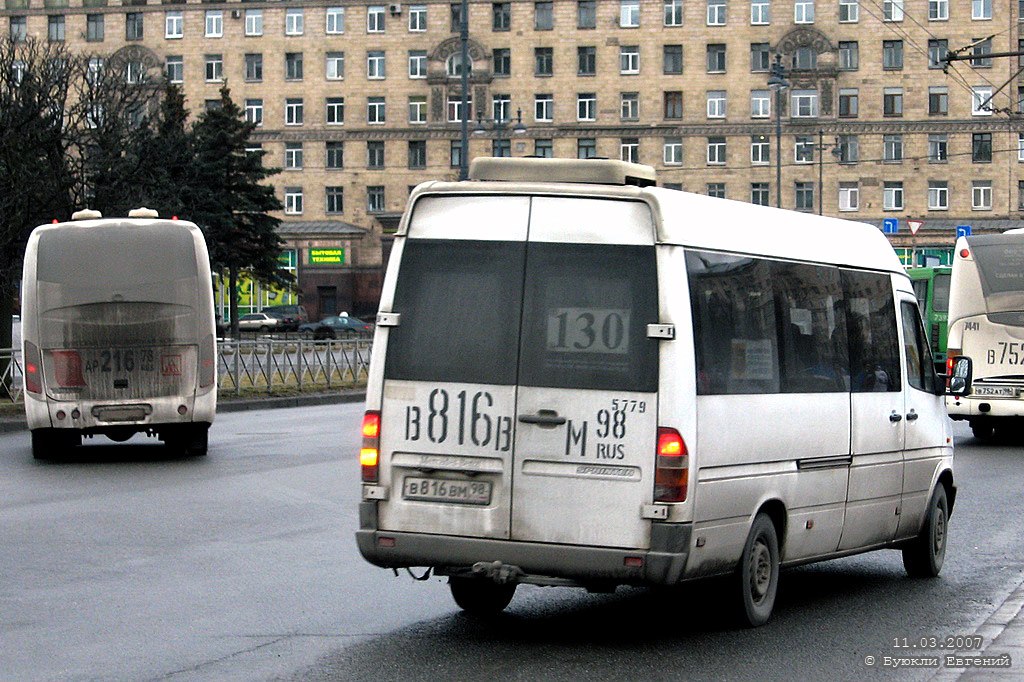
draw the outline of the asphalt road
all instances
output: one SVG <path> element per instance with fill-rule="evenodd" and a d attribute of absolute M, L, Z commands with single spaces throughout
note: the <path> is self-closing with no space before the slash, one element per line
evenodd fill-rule
<path fill-rule="evenodd" d="M 1024 536 L 1021 532 L 1024 447 L 978 445 L 963 426 L 956 426 L 958 495 L 945 567 L 938 581 L 906 579 L 898 552 L 880 552 L 784 571 L 773 621 L 757 630 L 734 630 L 722 619 L 722 586 L 702 583 L 672 591 L 624 589 L 607 596 L 571 589 L 521 587 L 505 615 L 487 622 L 460 614 L 441 579 L 419 582 L 364 564 L 353 543 L 359 489 L 356 458 L 361 405 L 347 404 L 220 415 L 212 433 L 210 455 L 201 459 L 167 459 L 161 447 L 134 440 L 124 445 L 88 444 L 74 462 L 38 463 L 31 459 L 27 432 L 0 434 L 0 679 L 37 680 L 494 679 L 927 679 L 932 672 L 865 667 L 864 657 L 892 655 L 894 638 L 971 633 L 1024 578 Z"/>

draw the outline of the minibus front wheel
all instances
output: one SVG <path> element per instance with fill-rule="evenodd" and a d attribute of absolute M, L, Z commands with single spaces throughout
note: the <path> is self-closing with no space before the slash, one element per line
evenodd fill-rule
<path fill-rule="evenodd" d="M 517 583 L 498 583 L 486 578 L 451 576 L 449 580 L 449 586 L 453 597 L 457 605 L 467 612 L 476 615 L 492 615 L 500 612 L 508 606 L 514 595 Z"/>

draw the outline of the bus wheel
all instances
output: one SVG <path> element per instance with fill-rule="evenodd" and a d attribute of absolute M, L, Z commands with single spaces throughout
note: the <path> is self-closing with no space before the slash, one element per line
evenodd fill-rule
<path fill-rule="evenodd" d="M 775 527 L 768 515 L 761 513 L 755 518 L 745 543 L 739 567 L 736 572 L 734 585 L 737 590 L 738 606 L 736 615 L 741 626 L 748 627 L 756 627 L 764 624 L 769 620 L 776 597 L 780 564 L 778 541 Z"/>
<path fill-rule="evenodd" d="M 516 583 L 499 584 L 487 579 L 450 577 L 449 586 L 453 597 L 458 606 L 467 612 L 476 615 L 491 615 L 500 612 L 506 608 L 511 601 L 517 587 Z"/>
<path fill-rule="evenodd" d="M 971 422 L 970 424 L 973 435 L 977 439 L 985 441 L 992 439 L 994 430 L 991 424 L 981 422 Z"/>
<path fill-rule="evenodd" d="M 904 567 L 910 577 L 919 578 L 932 578 L 938 576 L 943 564 L 948 534 L 948 505 L 944 486 L 939 482 L 931 498 L 923 527 L 917 537 L 906 544 L 902 551 Z"/>
<path fill-rule="evenodd" d="M 206 456 L 208 451 L 208 427 L 204 425 L 195 425 L 186 442 L 186 456 L 193 457 L 199 457 Z"/>
<path fill-rule="evenodd" d="M 33 458 L 39 460 L 49 460 L 56 459 L 65 454 L 67 450 L 81 444 L 81 435 L 75 431 L 48 429 L 37 429 L 31 431 L 32 448 Z"/>

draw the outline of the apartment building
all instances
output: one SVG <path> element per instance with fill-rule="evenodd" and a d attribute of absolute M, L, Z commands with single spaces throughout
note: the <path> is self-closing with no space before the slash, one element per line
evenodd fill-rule
<path fill-rule="evenodd" d="M 388 242 L 412 187 L 425 180 L 457 178 L 462 154 L 618 158 L 654 165 L 661 185 L 723 197 L 874 222 L 895 217 L 906 240 L 905 219 L 924 220 L 920 243 L 951 243 L 956 225 L 969 224 L 978 232 L 1013 224 L 1024 212 L 1024 58 L 992 56 L 1024 48 L 1019 22 L 1024 16 L 1024 0 L 634 0 L 468 1 L 469 111 L 461 104 L 460 2 L 375 2 L 340 0 L 261 2 L 159 2 L 142 0 L 3 0 L 10 33 L 66 41 L 72 49 L 121 54 L 161 70 L 181 86 L 194 110 L 215 99 L 223 82 L 259 129 L 254 139 L 268 153 L 267 163 L 285 169 L 271 180 L 285 206 L 282 219 L 293 227 L 298 268 L 324 269 L 306 257 L 313 248 L 345 248 L 342 272 L 363 274 L 349 282 L 353 297 L 371 299 Z M 467 116 L 472 134 L 467 151 L 461 148 L 461 117 Z M 970 57 L 946 65 L 947 52 Z M 776 58 L 785 71 L 771 74 Z"/>

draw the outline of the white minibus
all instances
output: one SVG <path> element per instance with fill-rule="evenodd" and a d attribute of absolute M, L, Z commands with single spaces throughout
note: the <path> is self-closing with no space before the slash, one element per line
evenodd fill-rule
<path fill-rule="evenodd" d="M 206 455 L 209 429 L 216 411 L 216 354 L 212 288 L 207 247 L 200 229 L 192 223 L 175 219 L 159 219 L 155 210 L 136 209 L 126 218 L 102 218 L 98 211 L 79 211 L 67 222 L 38 226 L 30 235 L 25 253 L 22 288 L 22 324 L 26 418 L 31 431 L 33 456 L 42 459 L 68 455 L 85 438 L 99 434 L 121 442 L 140 432 L 161 438 L 168 446 L 194 456 Z"/>
<path fill-rule="evenodd" d="M 357 543 L 364 558 L 381 568 L 422 567 L 447 577 L 455 602 L 468 611 L 498 611 L 508 605 L 518 584 L 577 586 L 605 592 L 620 584 L 669 585 L 707 576 L 730 575 L 736 616 L 748 626 L 766 623 L 774 604 L 779 568 L 881 548 L 900 549 L 911 576 L 935 576 L 941 568 L 954 497 L 951 430 L 910 280 L 883 234 L 867 225 L 653 187 L 654 169 L 617 160 L 474 159 L 468 182 L 428 182 L 414 190 L 397 234 L 383 289 L 369 378 L 361 455 L 363 490 Z"/>
<path fill-rule="evenodd" d="M 956 243 L 950 285 L 948 331 L 948 357 L 965 356 L 971 358 L 974 383 L 968 395 L 954 395 L 947 398 L 947 408 L 952 420 L 967 420 L 975 436 L 980 439 L 1020 436 L 1024 424 L 1024 271 L 1024 229 L 1013 229 L 1000 234 L 960 237 Z"/>

